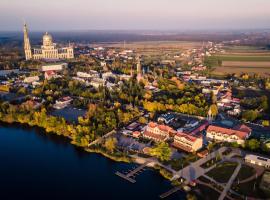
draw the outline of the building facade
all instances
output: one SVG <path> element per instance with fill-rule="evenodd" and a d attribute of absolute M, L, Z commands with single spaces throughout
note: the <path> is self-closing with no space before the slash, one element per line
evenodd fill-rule
<path fill-rule="evenodd" d="M 30 59 L 36 60 L 49 59 L 47 60 L 70 59 L 74 58 L 74 56 L 73 47 L 70 46 L 61 48 L 56 45 L 58 44 L 53 43 L 53 40 L 51 35 L 46 32 L 43 36 L 43 45 L 39 48 L 31 48 L 30 40 L 28 34 L 28 29 L 26 24 L 24 24 L 24 45 L 25 59 L 28 60 L 32 60 Z"/>
<path fill-rule="evenodd" d="M 251 163 L 252 164 L 262 166 L 268 168 L 270 168 L 270 159 L 268 158 L 255 155 L 251 154 L 249 154 L 245 156 L 245 162 Z"/>
<path fill-rule="evenodd" d="M 178 149 L 188 152 L 196 152 L 203 147 L 203 141 L 202 137 L 197 137 L 189 135 L 185 133 L 178 132 L 174 137 L 173 146 Z"/>
<path fill-rule="evenodd" d="M 148 139 L 153 140 L 157 142 L 165 141 L 176 134 L 176 131 L 171 128 L 171 127 L 164 125 L 160 125 L 156 123 L 152 122 L 150 122 L 146 127 L 145 131 L 143 133 L 143 137 L 147 138 Z"/>
<path fill-rule="evenodd" d="M 230 129 L 212 125 L 211 125 L 207 128 L 206 132 L 207 132 L 206 136 L 208 140 L 212 140 L 224 142 L 235 142 L 239 144 L 244 144 L 245 140 L 250 136 L 251 132 L 252 131 L 248 128 L 242 126 L 236 127 L 234 128 L 236 129 Z"/>

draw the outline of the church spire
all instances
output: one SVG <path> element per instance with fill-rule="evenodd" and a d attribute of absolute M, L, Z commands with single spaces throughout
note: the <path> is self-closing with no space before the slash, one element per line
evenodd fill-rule
<path fill-rule="evenodd" d="M 28 34 L 28 29 L 26 24 L 24 21 L 24 26 L 23 30 L 24 34 L 24 46 L 25 56 L 26 60 L 28 60 L 32 58 L 32 54 L 30 42 Z"/>

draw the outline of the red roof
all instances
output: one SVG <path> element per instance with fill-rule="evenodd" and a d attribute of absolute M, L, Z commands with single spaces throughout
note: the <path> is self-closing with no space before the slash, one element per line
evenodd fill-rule
<path fill-rule="evenodd" d="M 49 76 L 55 75 L 55 72 L 53 71 L 46 71 L 45 74 L 47 74 Z"/>
<path fill-rule="evenodd" d="M 246 139 L 248 137 L 249 133 L 243 131 L 231 129 L 221 127 L 212 125 L 210 125 L 207 130 L 207 132 L 212 131 L 224 134 L 231 135 L 235 135 L 242 139 Z"/>
<path fill-rule="evenodd" d="M 183 137 L 188 140 L 192 142 L 194 142 L 199 138 L 186 134 L 187 133 L 178 132 L 176 136 L 179 137 Z"/>
<path fill-rule="evenodd" d="M 166 132 L 176 134 L 176 131 L 172 128 L 168 126 L 164 125 L 160 125 L 154 122 L 151 122 L 147 125 L 151 128 L 156 128 L 156 127 L 160 130 Z"/>

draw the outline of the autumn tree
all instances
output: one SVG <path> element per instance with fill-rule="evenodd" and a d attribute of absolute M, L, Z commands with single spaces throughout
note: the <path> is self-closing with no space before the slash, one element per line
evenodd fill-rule
<path fill-rule="evenodd" d="M 117 139 L 115 138 L 109 137 L 111 138 L 106 139 L 105 144 L 104 142 L 104 147 L 111 153 L 113 153 L 115 151 L 117 143 Z"/>
<path fill-rule="evenodd" d="M 154 147 L 151 149 L 150 150 L 150 155 L 155 157 L 162 161 L 166 161 L 170 160 L 172 153 L 172 152 L 169 146 L 166 142 L 163 142 L 159 143 Z"/>

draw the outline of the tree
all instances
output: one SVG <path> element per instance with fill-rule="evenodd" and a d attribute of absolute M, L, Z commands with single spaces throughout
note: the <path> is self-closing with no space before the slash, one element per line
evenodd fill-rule
<path fill-rule="evenodd" d="M 218 113 L 218 108 L 216 104 L 212 104 L 210 107 L 211 115 L 214 117 L 216 117 Z"/>
<path fill-rule="evenodd" d="M 147 123 L 147 119 L 145 117 L 141 117 L 140 116 L 139 121 L 141 124 L 146 124 Z"/>
<path fill-rule="evenodd" d="M 116 148 L 117 140 L 116 138 L 109 138 L 107 139 L 106 140 L 104 146 L 110 153 L 113 153 L 114 152 Z"/>
<path fill-rule="evenodd" d="M 168 144 L 164 142 L 160 142 L 162 143 L 158 143 L 154 148 L 150 149 L 150 155 L 156 157 L 160 160 L 162 161 L 166 161 L 170 160 L 172 152 Z"/>
<path fill-rule="evenodd" d="M 187 194 L 186 199 L 189 200 L 197 200 L 197 197 L 193 194 L 189 194 L 191 193 Z"/>
<path fill-rule="evenodd" d="M 258 116 L 258 112 L 255 110 L 246 110 L 248 111 L 244 111 L 242 115 L 242 119 L 246 121 L 251 121 L 251 122 L 255 120 L 255 118 L 256 120 Z"/>
<path fill-rule="evenodd" d="M 259 141 L 255 139 L 250 139 L 252 140 L 247 140 L 245 144 L 246 148 L 247 148 L 253 151 L 259 149 L 260 147 L 260 142 Z"/>

